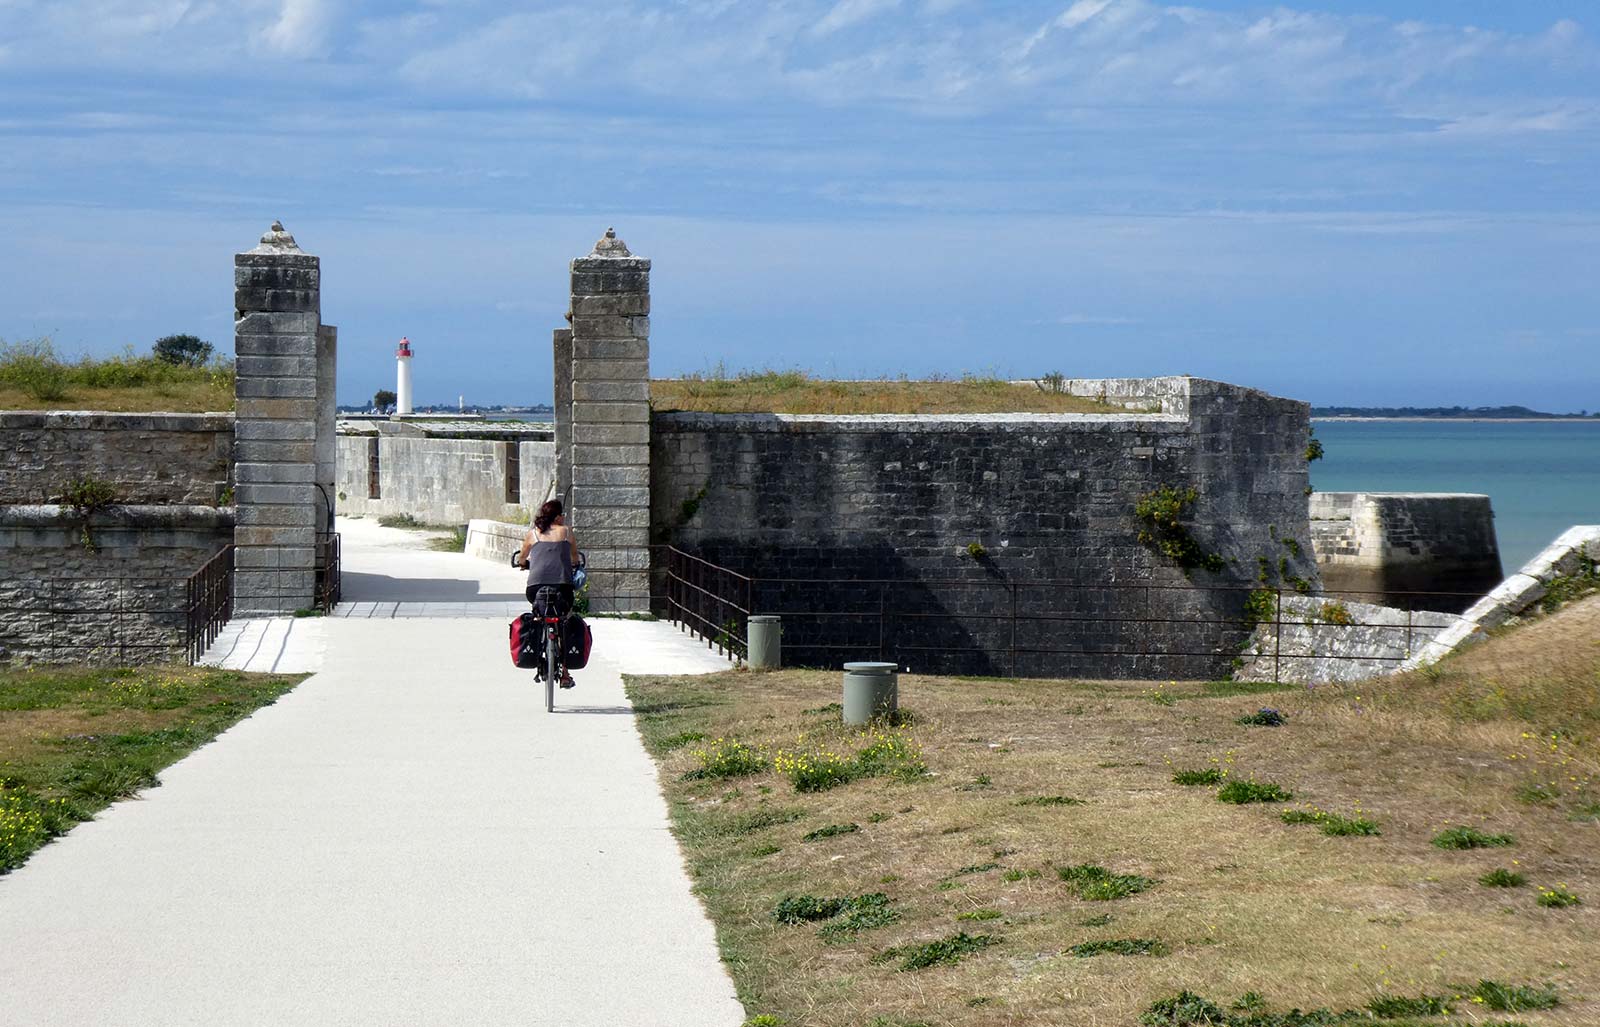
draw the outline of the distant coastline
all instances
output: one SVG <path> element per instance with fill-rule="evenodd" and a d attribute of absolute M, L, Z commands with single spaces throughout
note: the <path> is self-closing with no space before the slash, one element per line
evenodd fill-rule
<path fill-rule="evenodd" d="M 1503 406 L 1467 408 L 1463 407 L 1382 407 L 1312 406 L 1311 415 L 1314 420 L 1369 421 L 1399 421 L 1536 422 L 1579 421 L 1600 423 L 1600 412 L 1592 416 L 1588 410 L 1577 413 L 1560 413 L 1536 410 L 1522 406 L 1508 405 Z"/>
<path fill-rule="evenodd" d="M 1511 417 L 1499 416 L 1455 416 L 1425 415 L 1395 416 L 1371 415 L 1326 415 L 1313 413 L 1311 420 L 1317 422 L 1340 422 L 1347 423 L 1380 422 L 1465 423 L 1591 423 L 1600 425 L 1600 417 L 1575 415 L 1518 416 Z"/>

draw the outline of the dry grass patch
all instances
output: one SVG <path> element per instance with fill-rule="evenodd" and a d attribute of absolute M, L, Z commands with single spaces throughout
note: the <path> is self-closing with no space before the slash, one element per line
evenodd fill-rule
<path fill-rule="evenodd" d="M 0 387 L 0 410 L 88 410 L 114 412 L 162 412 L 185 413 L 226 412 L 234 409 L 234 386 L 230 382 L 224 385 L 205 383 L 182 383 L 123 388 L 94 388 L 70 387 L 58 398 L 40 399 L 21 389 Z"/>
<path fill-rule="evenodd" d="M 1128 408 L 990 377 L 967 376 L 960 379 L 921 381 L 900 380 L 840 381 L 818 379 L 799 371 L 762 371 L 651 381 L 651 404 L 655 410 L 730 413 L 843 414 L 946 414 L 1015 412 L 1127 414 Z"/>
<path fill-rule="evenodd" d="M 838 673 L 797 671 L 630 680 L 642 734 L 658 760 L 679 836 L 748 1011 L 819 1027 L 873 1023 L 1129 1025 L 1155 1004 L 1188 989 L 1225 1009 L 1251 991 L 1264 996 L 1262 1009 L 1362 1010 L 1375 1001 L 1444 995 L 1462 1012 L 1493 1022 L 1471 995 L 1481 980 L 1499 988 L 1554 989 L 1559 1005 L 1515 1014 L 1528 1025 L 1600 1023 L 1600 938 L 1590 905 L 1539 905 L 1537 889 L 1484 888 L 1479 877 L 1506 865 L 1534 886 L 1585 896 L 1600 866 L 1591 824 L 1569 821 L 1593 754 L 1590 735 L 1552 733 L 1547 722 L 1460 704 L 1455 697 L 1493 693 L 1478 667 L 1511 635 L 1429 677 L 1274 695 L 1286 723 L 1269 731 L 1235 723 L 1258 707 L 1252 688 L 1166 682 L 1171 706 L 1148 702 L 1149 682 L 976 681 L 902 675 L 901 700 L 917 714 L 909 732 L 927 768 L 926 777 L 853 779 L 821 792 L 800 793 L 770 768 L 742 778 L 736 794 L 723 783 L 681 779 L 697 762 L 675 739 L 693 732 L 775 750 L 805 744 L 853 753 L 862 739 L 837 723 Z M 1382 824 L 1382 833 L 1327 834 L 1282 822 L 1283 806 L 1218 803 L 1215 788 L 1174 784 L 1172 767 L 1218 766 L 1231 778 L 1277 782 L 1312 810 L 1348 810 Z M 840 940 L 774 921 L 773 909 L 786 895 L 855 896 L 881 892 L 898 919 Z M 1531 805 L 1514 797 L 1531 770 L 1572 772 L 1557 806 Z M 1514 837 L 1513 847 L 1441 850 L 1430 839 L 1454 826 Z M 717 833 L 711 825 L 771 809 L 804 812 L 745 837 Z M 1528 712 L 1568 716 L 1578 705 L 1554 685 Z M 960 950 L 958 961 L 902 970 L 908 952 Z M 1085 881 L 1139 882 L 1121 897 L 1084 897 Z M 829 824 L 859 824 L 859 830 L 805 845 L 801 837 Z M 1162 958 L 1081 958 L 1073 953 L 1135 951 Z M 1519 679 L 1501 663 L 1499 687 L 1509 692 Z M 1578 605 L 1537 627 L 1554 627 Z M 1585 668 L 1562 662 L 1578 681 Z"/>

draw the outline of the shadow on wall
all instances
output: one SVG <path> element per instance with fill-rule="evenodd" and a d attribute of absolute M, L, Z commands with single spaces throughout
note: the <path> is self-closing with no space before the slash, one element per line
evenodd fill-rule
<path fill-rule="evenodd" d="M 823 544 L 808 552 L 712 541 L 696 547 L 698 556 L 754 578 L 751 611 L 782 616 L 784 661 L 787 665 L 832 668 L 852 660 L 890 661 L 913 672 L 995 677 L 1214 678 L 1226 675 L 1250 633 L 1244 611 L 1251 587 L 1012 578 L 989 557 L 976 554 L 959 574 L 933 578 L 905 560 L 888 540 L 846 547 Z M 1016 555 L 1027 565 L 1051 564 L 1036 552 Z"/>

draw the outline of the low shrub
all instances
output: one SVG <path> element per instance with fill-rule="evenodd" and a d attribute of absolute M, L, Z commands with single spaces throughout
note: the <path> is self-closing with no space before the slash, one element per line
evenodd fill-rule
<path fill-rule="evenodd" d="M 1271 782 L 1262 782 L 1236 778 L 1228 781 L 1216 794 L 1219 801 L 1235 804 L 1264 803 L 1271 803 L 1287 801 L 1292 798 L 1292 793 Z"/>
<path fill-rule="evenodd" d="M 1489 847 L 1506 847 L 1514 844 L 1514 837 L 1509 834 L 1488 834 L 1468 826 L 1458 826 L 1441 831 L 1431 840 L 1434 846 L 1448 850 L 1465 850 Z"/>
<path fill-rule="evenodd" d="M 1058 877 L 1070 885 L 1080 899 L 1088 901 L 1106 901 L 1124 898 L 1148 890 L 1156 883 L 1153 879 L 1133 874 L 1116 874 L 1103 867 L 1092 864 L 1080 864 L 1074 866 L 1057 868 Z"/>
<path fill-rule="evenodd" d="M 1140 1017 L 1139 1022 L 1143 1027 L 1228 1027 L 1233 1019 L 1218 1006 L 1201 996 L 1185 990 L 1176 995 L 1152 1003 Z"/>
<path fill-rule="evenodd" d="M 1276 708 L 1264 707 L 1253 713 L 1236 719 L 1237 724 L 1247 726 L 1262 726 L 1273 727 L 1282 726 L 1286 721 L 1286 717 Z"/>
<path fill-rule="evenodd" d="M 1219 768 L 1211 767 L 1201 769 L 1179 770 L 1173 774 L 1172 781 L 1177 784 L 1185 786 L 1199 786 L 1220 785 L 1224 778 L 1224 774 Z"/>
<path fill-rule="evenodd" d="M 1496 868 L 1479 877 L 1479 882 L 1482 886 L 1507 888 L 1514 887 L 1520 887 L 1526 884 L 1526 879 L 1524 875 L 1505 868 Z"/>

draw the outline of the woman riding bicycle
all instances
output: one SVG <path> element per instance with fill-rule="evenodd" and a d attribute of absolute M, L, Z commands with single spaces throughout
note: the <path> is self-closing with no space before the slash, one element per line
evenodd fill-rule
<path fill-rule="evenodd" d="M 537 605 L 538 592 L 543 587 L 555 587 L 557 613 L 564 618 L 571 611 L 573 600 L 573 567 L 578 557 L 577 545 L 572 532 L 564 523 L 564 508 L 559 500 L 551 500 L 541 506 L 533 519 L 532 527 L 525 535 L 519 555 L 518 565 L 528 570 L 526 595 L 530 604 Z M 576 683 L 563 668 L 560 688 L 571 688 Z"/>

